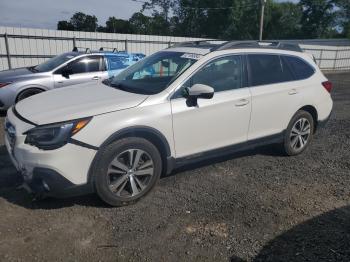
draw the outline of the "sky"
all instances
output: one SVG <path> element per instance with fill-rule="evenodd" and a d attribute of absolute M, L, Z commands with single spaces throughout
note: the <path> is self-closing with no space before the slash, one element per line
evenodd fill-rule
<path fill-rule="evenodd" d="M 39 28 L 56 29 L 57 22 L 61 20 L 68 20 L 75 13 L 79 11 L 88 14 L 95 15 L 98 19 L 98 23 L 104 25 L 109 16 L 114 16 L 123 19 L 127 19 L 131 17 L 132 14 L 140 10 L 142 6 L 142 3 L 129 0 L 0 0 L 0 26 L 9 26 L 33 28 Z"/>
<path fill-rule="evenodd" d="M 79 11 L 88 14 L 95 15 L 98 19 L 98 24 L 104 25 L 109 16 L 114 16 L 123 19 L 127 19 L 131 17 L 132 14 L 140 10 L 142 6 L 142 3 L 129 0 L 0 0 L 0 26 L 8 26 L 34 28 L 56 29 L 58 20 L 69 20 L 73 14 Z M 291 1 L 295 2 L 299 0 L 276 0 L 279 1 Z"/>

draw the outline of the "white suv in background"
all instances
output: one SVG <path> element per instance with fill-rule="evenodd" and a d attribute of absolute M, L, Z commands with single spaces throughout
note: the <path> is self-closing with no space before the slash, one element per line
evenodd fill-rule
<path fill-rule="evenodd" d="M 130 67 L 117 76 L 100 84 L 82 84 L 81 86 L 50 91 L 24 100 L 8 110 L 6 121 L 6 145 L 15 167 L 22 173 L 25 182 L 32 191 L 50 196 L 67 196 L 95 191 L 108 204 L 116 206 L 129 204 L 145 196 L 153 187 L 161 175 L 187 163 L 264 144 L 279 143 L 287 155 L 296 155 L 304 151 L 311 141 L 316 129 L 329 118 L 333 104 L 330 94 L 332 86 L 308 54 L 302 53 L 298 47 L 282 43 L 230 42 L 219 44 L 204 42 L 190 42 L 178 45 L 152 55 Z"/>

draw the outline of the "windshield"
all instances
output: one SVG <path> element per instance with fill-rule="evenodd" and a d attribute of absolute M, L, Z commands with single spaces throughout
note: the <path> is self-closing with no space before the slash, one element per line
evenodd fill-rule
<path fill-rule="evenodd" d="M 33 69 L 38 72 L 46 72 L 50 71 L 54 69 L 60 65 L 77 56 L 80 53 L 66 53 L 54 57 L 34 67 Z"/>
<path fill-rule="evenodd" d="M 110 86 L 129 92 L 149 95 L 158 93 L 162 91 L 172 82 L 199 59 L 200 55 L 177 52 L 162 51 L 145 58 L 139 62 L 123 71 L 118 75 L 111 79 L 109 83 Z"/>

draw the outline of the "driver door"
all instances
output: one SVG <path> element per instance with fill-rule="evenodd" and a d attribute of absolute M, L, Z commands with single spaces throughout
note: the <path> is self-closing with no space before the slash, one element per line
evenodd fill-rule
<path fill-rule="evenodd" d="M 220 148 L 247 141 L 251 110 L 251 95 L 249 89 L 245 87 L 243 64 L 243 60 L 241 56 L 237 55 L 232 55 L 213 60 L 197 71 L 175 94 L 171 101 L 173 126 L 176 155 L 177 158 L 184 157 Z M 193 86 L 195 84 L 204 84 L 212 87 L 215 90 L 213 99 L 198 99 L 198 106 L 187 106 L 186 99 L 180 94 L 185 88 Z"/>
<path fill-rule="evenodd" d="M 84 83 L 97 83 L 101 81 L 104 75 L 103 68 L 104 70 L 103 61 L 103 57 L 98 55 L 94 56 L 85 56 L 77 59 L 62 68 L 58 69 L 54 74 L 54 80 L 55 88 L 57 88 L 79 84 Z M 70 76 L 62 76 L 64 71 L 68 72 Z"/>

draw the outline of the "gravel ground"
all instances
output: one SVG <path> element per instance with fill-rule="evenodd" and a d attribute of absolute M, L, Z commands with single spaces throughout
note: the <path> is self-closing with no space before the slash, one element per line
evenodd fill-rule
<path fill-rule="evenodd" d="M 105 205 L 95 195 L 63 200 L 49 199 L 33 202 L 25 192 L 15 189 L 20 180 L 10 162 L 4 147 L 0 143 L 0 261 L 180 261 L 350 261 L 350 74 L 329 75 L 337 83 L 333 95 L 335 103 L 334 114 L 327 127 L 318 133 L 310 148 L 302 155 L 295 157 L 281 157 L 271 146 L 189 167 L 163 179 L 148 197 L 132 206 L 120 208 L 111 208 Z"/>

